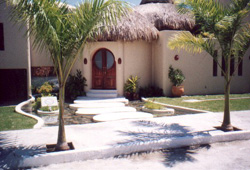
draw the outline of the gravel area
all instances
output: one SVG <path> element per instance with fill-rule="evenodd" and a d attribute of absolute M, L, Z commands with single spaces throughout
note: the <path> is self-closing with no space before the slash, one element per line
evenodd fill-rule
<path fill-rule="evenodd" d="M 65 105 L 64 118 L 65 125 L 82 124 L 94 123 L 92 119 L 92 117 L 85 116 L 83 115 L 79 115 L 75 114 L 75 110 L 69 108 L 69 104 L 66 103 Z M 36 114 L 36 113 L 32 111 L 32 107 L 29 103 L 29 105 L 25 105 L 22 109 L 23 110 L 26 112 L 34 114 L 40 116 L 45 122 L 45 126 L 57 126 L 59 124 L 58 121 L 58 114 L 51 114 L 47 115 L 43 114 L 44 115 L 38 114 Z"/>

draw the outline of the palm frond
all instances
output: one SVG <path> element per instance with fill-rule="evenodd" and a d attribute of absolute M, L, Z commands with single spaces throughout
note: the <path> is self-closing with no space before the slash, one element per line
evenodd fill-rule
<path fill-rule="evenodd" d="M 233 56 L 238 57 L 238 56 L 240 57 L 244 57 L 239 55 L 240 54 L 245 54 L 245 53 L 248 49 L 250 45 L 250 23 L 248 23 L 243 26 L 242 27 L 241 29 L 237 30 L 236 34 L 235 34 L 233 43 L 232 48 L 232 50 Z"/>
<path fill-rule="evenodd" d="M 208 52 L 211 55 L 215 57 L 215 43 L 214 39 L 208 39 L 203 38 L 200 36 L 194 37 L 191 33 L 187 32 L 184 32 L 177 34 L 169 40 L 168 46 L 172 49 L 183 49 L 190 52 L 196 53 L 200 53 L 204 50 Z"/>
<path fill-rule="evenodd" d="M 215 24 L 224 17 L 227 10 L 226 11 L 226 7 L 217 1 L 213 0 L 205 0 L 207 1 L 201 0 L 183 0 L 178 6 L 178 10 L 180 13 L 184 13 L 191 12 L 194 16 L 196 20 L 196 24 L 201 26 L 205 25 L 207 27 L 203 27 L 202 30 L 210 31 L 215 29 L 214 28 Z"/>
<path fill-rule="evenodd" d="M 241 15 L 245 15 L 247 12 L 246 13 L 247 9 L 249 12 L 250 5 L 249 0 L 232 0 L 230 4 L 230 11 L 228 12 L 233 13 L 239 13 L 239 11 Z"/>

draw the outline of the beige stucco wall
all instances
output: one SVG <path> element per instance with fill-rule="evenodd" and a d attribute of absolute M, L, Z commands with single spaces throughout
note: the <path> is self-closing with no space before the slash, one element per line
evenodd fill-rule
<path fill-rule="evenodd" d="M 152 45 L 153 44 L 142 41 L 137 41 L 133 42 L 125 42 L 124 45 L 124 83 L 130 76 L 130 75 L 139 77 L 139 86 L 144 87 L 148 85 L 151 85 L 152 81 Z"/>
<path fill-rule="evenodd" d="M 163 88 L 165 95 L 171 95 L 171 88 L 172 84 L 168 78 L 168 67 L 172 64 L 174 68 L 178 68 L 182 70 L 186 78 L 184 83 L 186 95 L 209 94 L 214 94 L 223 93 L 224 83 L 223 76 L 221 76 L 219 66 L 218 69 L 218 76 L 214 77 L 213 74 L 213 62 L 212 58 L 208 53 L 204 52 L 199 54 L 195 54 L 182 50 L 178 51 L 169 49 L 167 45 L 169 38 L 173 36 L 175 33 L 179 33 L 179 31 L 160 31 L 160 38 L 155 45 L 160 47 L 155 47 L 155 49 L 163 46 L 163 50 L 157 50 L 155 58 L 160 58 L 160 61 L 156 61 L 154 66 L 155 70 L 155 84 L 162 88 Z M 233 79 L 232 84 L 231 93 L 237 93 L 250 92 L 250 63 L 249 56 L 250 52 L 249 49 L 247 53 L 244 57 L 243 64 L 243 76 L 239 76 L 236 74 Z M 179 55 L 179 61 L 174 60 L 174 55 Z M 158 68 L 158 63 L 160 65 Z M 165 49 L 164 45 L 165 43 Z"/>
<path fill-rule="evenodd" d="M 72 75 L 76 72 L 76 68 L 82 71 L 83 75 L 87 80 L 87 86 L 84 91 L 89 91 L 92 87 L 92 58 L 96 51 L 102 48 L 106 48 L 112 52 L 115 58 L 116 64 L 116 85 L 119 96 L 123 96 L 123 90 L 124 84 L 130 75 L 141 77 L 140 78 L 139 86 L 145 86 L 151 83 L 152 71 L 151 62 L 152 62 L 151 58 L 152 54 L 151 48 L 151 44 L 146 42 L 140 41 L 133 42 L 99 42 L 89 43 L 85 48 L 81 57 L 77 61 L 72 71 Z M 83 61 L 85 57 L 89 61 L 85 65 Z M 118 59 L 121 58 L 122 62 L 121 64 L 118 64 Z"/>
<path fill-rule="evenodd" d="M 0 51 L 0 68 L 3 69 L 27 69 L 28 67 L 28 51 L 27 38 L 24 37 L 25 32 L 25 28 L 24 28 L 20 30 L 18 24 L 14 25 L 14 23 L 10 22 L 9 13 L 9 7 L 6 7 L 5 4 L 0 4 L 0 22 L 3 23 L 4 31 L 4 44 L 5 48 L 4 51 Z"/>
<path fill-rule="evenodd" d="M 32 67 L 43 66 L 53 66 L 53 63 L 51 59 L 50 60 L 50 55 L 48 51 L 44 50 L 42 50 L 42 51 L 36 48 L 35 47 L 33 44 L 34 37 L 31 37 L 31 65 Z"/>
<path fill-rule="evenodd" d="M 163 69 L 166 69 L 164 62 L 164 51 L 166 42 L 164 37 L 162 33 L 160 31 L 160 34 L 158 40 L 153 43 L 153 47 L 152 51 L 153 55 L 152 62 L 153 60 L 152 65 L 153 63 L 152 68 L 153 80 L 153 84 L 159 87 L 160 88 L 164 89 L 165 85 L 163 80 L 165 80 L 162 78 L 166 76 L 166 70 Z"/>

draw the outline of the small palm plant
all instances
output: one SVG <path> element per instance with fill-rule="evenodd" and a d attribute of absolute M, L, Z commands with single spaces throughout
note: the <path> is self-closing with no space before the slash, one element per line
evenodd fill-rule
<path fill-rule="evenodd" d="M 130 76 L 127 80 L 124 86 L 125 95 L 129 100 L 133 100 L 138 98 L 138 92 L 137 94 L 138 88 L 139 78 L 136 76 Z"/>
<path fill-rule="evenodd" d="M 90 40 L 95 40 L 100 32 L 105 29 L 109 29 L 113 25 L 123 16 L 127 14 L 129 6 L 127 3 L 119 0 L 85 0 L 73 9 L 66 4 L 61 2 L 60 0 L 7 0 L 8 4 L 12 5 L 12 19 L 16 22 L 22 23 L 21 26 L 28 26 L 27 32 L 26 36 L 33 36 L 34 38 L 33 45 L 41 51 L 45 49 L 49 52 L 55 68 L 55 72 L 57 76 L 59 85 L 59 123 L 58 138 L 56 148 L 56 150 L 68 150 L 69 147 L 66 141 L 64 122 L 64 111 L 65 89 L 66 83 L 70 73 L 76 61 L 82 54 L 83 49 Z"/>

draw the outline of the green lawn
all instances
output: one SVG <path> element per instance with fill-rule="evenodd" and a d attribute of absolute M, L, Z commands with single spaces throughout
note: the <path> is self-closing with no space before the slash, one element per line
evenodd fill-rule
<path fill-rule="evenodd" d="M 151 100 L 154 99 L 155 101 L 167 104 L 181 106 L 197 109 L 205 110 L 215 112 L 222 112 L 224 109 L 224 102 L 223 100 L 224 96 L 222 95 L 204 95 L 202 96 L 184 96 L 180 98 L 172 98 L 166 97 L 154 98 L 150 98 Z M 230 100 L 230 110 L 234 111 L 237 110 L 250 110 L 250 94 L 243 94 L 239 95 L 234 94 L 229 98 L 238 98 L 243 97 L 248 99 L 240 99 Z M 209 100 L 211 101 L 188 102 L 184 102 L 189 100 Z M 212 99 L 219 99 L 217 100 L 211 100 Z"/>
<path fill-rule="evenodd" d="M 22 115 L 14 112 L 15 107 L 0 107 L 0 131 L 7 130 L 14 130 L 23 129 L 34 128 L 32 127 L 36 124 L 36 120 L 33 119 Z"/>

